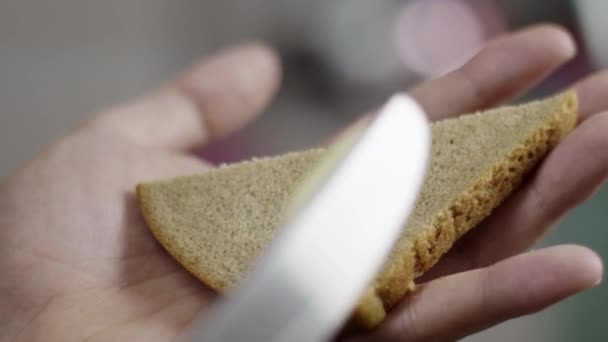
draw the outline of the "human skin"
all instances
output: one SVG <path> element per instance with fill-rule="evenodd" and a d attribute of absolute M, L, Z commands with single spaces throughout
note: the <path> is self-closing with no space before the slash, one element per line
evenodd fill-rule
<path fill-rule="evenodd" d="M 198 312 L 205 310 L 216 295 L 191 276 L 163 250 L 147 229 L 139 213 L 133 196 L 136 183 L 209 170 L 212 166 L 187 152 L 239 130 L 268 104 L 280 84 L 280 64 L 271 49 L 259 44 L 246 44 L 207 58 L 189 71 L 149 95 L 99 113 L 53 143 L 0 185 L 0 341 L 173 341 Z M 590 196 L 606 179 L 608 170 L 608 73 L 600 72 L 571 85 L 580 98 L 580 124 L 543 162 L 526 183 L 474 231 L 462 238 L 420 282 L 416 295 L 405 298 L 380 327 L 371 333 L 345 338 L 352 341 L 408 341 L 455 340 L 509 319 L 536 312 L 569 296 L 599 284 L 602 278 L 602 261 L 593 251 L 581 246 L 565 245 L 527 251 L 559 218 Z M 493 106 L 524 92 L 574 56 L 577 49 L 567 31 L 552 25 L 540 25 L 494 39 L 462 68 L 409 90 L 434 120 Z"/>

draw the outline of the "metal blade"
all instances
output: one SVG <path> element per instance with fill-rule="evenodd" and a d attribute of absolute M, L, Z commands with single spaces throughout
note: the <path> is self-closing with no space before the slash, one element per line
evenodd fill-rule
<path fill-rule="evenodd" d="M 430 147 L 430 132 L 424 113 L 412 99 L 404 95 L 393 97 L 371 122 L 354 130 L 331 150 L 327 157 L 301 189 L 282 229 L 260 260 L 255 271 L 247 277 L 239 288 L 212 310 L 194 322 L 185 336 L 185 341 L 291 341 L 319 341 L 329 339 L 348 317 L 363 293 L 381 267 L 413 208 L 424 179 Z"/>

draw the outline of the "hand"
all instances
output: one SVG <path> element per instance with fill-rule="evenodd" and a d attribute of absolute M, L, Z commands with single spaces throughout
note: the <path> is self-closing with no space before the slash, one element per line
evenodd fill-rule
<path fill-rule="evenodd" d="M 171 341 L 213 298 L 213 294 L 172 260 L 154 240 L 139 216 L 133 193 L 135 183 L 203 171 L 211 166 L 187 153 L 190 149 L 238 130 L 266 105 L 278 86 L 280 75 L 277 59 L 269 49 L 258 46 L 244 46 L 212 57 L 157 93 L 98 115 L 58 141 L 6 181 L 0 189 L 0 341 Z M 608 146 L 608 138 L 604 133 L 608 126 L 608 97 L 599 95 L 608 81 L 608 74 L 597 74 L 574 86 L 581 99 L 581 124 L 543 163 L 533 178 L 481 226 L 465 237 L 424 279 L 416 296 L 408 297 L 377 330 L 367 336 L 354 337 L 355 341 L 455 339 L 517 316 L 533 312 L 600 282 L 603 265 L 594 253 L 582 247 L 562 246 L 521 254 L 565 212 L 585 199 L 608 175 L 608 157 L 602 154 Z M 434 119 L 491 106 L 524 91 L 575 54 L 571 38 L 558 28 L 544 25 L 496 39 L 462 69 L 410 90 Z"/>

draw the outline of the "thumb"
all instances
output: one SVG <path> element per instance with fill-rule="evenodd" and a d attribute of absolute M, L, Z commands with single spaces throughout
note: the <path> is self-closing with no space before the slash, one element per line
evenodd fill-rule
<path fill-rule="evenodd" d="M 93 120 L 93 125 L 103 125 L 122 134 L 140 145 L 180 150 L 187 150 L 237 131 L 254 118 L 268 103 L 275 94 L 280 83 L 281 74 L 279 59 L 273 50 L 261 44 L 248 44 L 226 50 L 204 60 L 177 79 L 156 92 L 101 114 Z"/>

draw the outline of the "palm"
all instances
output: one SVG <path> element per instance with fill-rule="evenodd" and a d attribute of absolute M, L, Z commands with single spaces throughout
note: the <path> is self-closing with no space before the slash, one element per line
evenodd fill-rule
<path fill-rule="evenodd" d="M 53 146 L 10 179 L 0 193 L 0 218 L 5 229 L 0 231 L 0 270 L 9 277 L 0 279 L 0 323 L 0 336 L 20 341 L 116 341 L 169 341 L 175 338 L 214 295 L 179 266 L 157 244 L 140 217 L 132 191 L 139 182 L 204 171 L 209 166 L 183 151 L 239 128 L 265 105 L 277 84 L 276 61 L 264 50 L 252 48 L 228 53 L 202 65 L 167 91 L 100 115 Z M 608 101 L 593 95 L 606 78 L 598 75 L 575 86 L 581 98 L 581 112 L 586 122 L 544 162 L 535 178 L 447 256 L 426 277 L 418 295 L 405 301 L 373 335 L 354 337 L 362 340 L 385 339 L 403 340 L 454 339 L 512 317 L 532 312 L 592 285 L 600 277 L 597 257 L 581 247 L 560 247 L 510 258 L 530 246 L 559 216 L 583 199 L 605 179 L 608 160 L 582 158 L 578 151 L 587 148 L 606 149 L 603 130 L 593 128 L 608 123 L 607 115 L 591 115 L 608 107 Z M 562 33 L 546 26 L 509 36 L 490 44 L 479 56 L 460 70 L 410 91 L 435 120 L 497 103 L 527 88 L 571 55 Z M 506 50 L 519 57 L 508 61 L 513 67 L 505 67 L 504 75 L 497 75 L 491 66 L 501 62 Z M 565 173 L 561 191 L 545 191 Z M 526 280 L 529 292 L 522 292 L 517 279 Z M 506 279 L 512 286 L 502 286 Z"/>
<path fill-rule="evenodd" d="M 45 310 L 31 323 L 39 323 L 45 326 L 74 326 L 80 328 L 65 335 L 65 331 L 57 331 L 58 335 L 49 334 L 49 330 L 29 331 L 22 336 L 23 340 L 72 340 L 109 341 L 124 340 L 165 341 L 174 337 L 208 299 L 208 293 L 176 263 L 156 243 L 139 216 L 133 194 L 134 185 L 141 180 L 171 177 L 184 171 L 201 172 L 206 166 L 193 158 L 137 146 L 119 136 L 109 139 L 108 134 L 76 134 L 57 144 L 49 154 L 38 160 L 10 192 L 20 196 L 10 200 L 35 204 L 26 210 L 45 214 L 36 225 L 25 224 L 32 232 L 21 232 L 24 238 L 35 230 L 38 235 L 18 248 L 29 253 L 21 258 L 15 267 L 20 267 L 25 263 L 35 263 L 35 279 L 51 282 L 53 290 L 52 299 L 45 299 Z M 49 191 L 40 191 L 34 184 L 40 181 L 49 181 Z M 52 222 L 61 223 L 40 231 L 38 224 L 47 225 Z M 42 176 L 34 166 L 38 164 L 46 165 Z M 126 336 L 137 330 L 136 338 Z M 2 216 L 11 215 L 3 212 Z"/>

